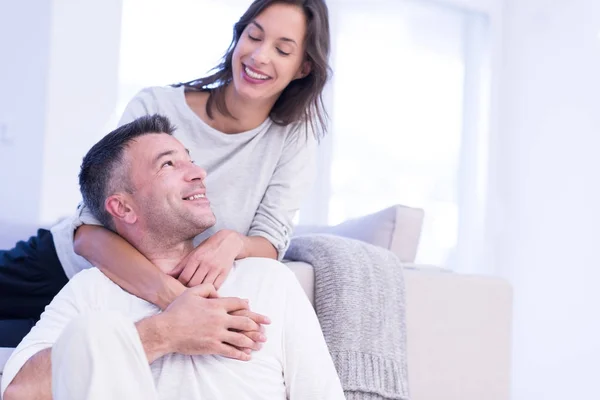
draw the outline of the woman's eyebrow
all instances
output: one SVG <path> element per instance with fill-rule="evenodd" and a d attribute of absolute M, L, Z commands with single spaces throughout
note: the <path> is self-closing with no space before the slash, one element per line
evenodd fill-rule
<path fill-rule="evenodd" d="M 251 23 L 264 33 L 265 31 L 263 27 L 255 20 L 254 19 Z M 297 45 L 296 41 L 290 38 L 284 37 L 279 38 L 279 40 L 280 40 L 292 43 L 296 45 Z"/>

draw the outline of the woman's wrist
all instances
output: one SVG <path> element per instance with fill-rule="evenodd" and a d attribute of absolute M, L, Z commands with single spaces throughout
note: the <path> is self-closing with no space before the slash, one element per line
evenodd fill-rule
<path fill-rule="evenodd" d="M 247 241 L 248 240 L 247 236 L 243 235 L 238 232 L 232 230 L 233 231 L 229 231 L 232 236 L 233 245 L 236 250 L 235 252 L 236 254 L 235 258 L 236 260 L 245 258 L 249 256 L 248 252 L 248 248 Z"/>
<path fill-rule="evenodd" d="M 164 276 L 161 280 L 161 286 L 155 293 L 155 298 L 153 303 L 159 307 L 164 311 L 174 300 L 186 290 L 186 287 L 180 282 L 176 279 L 166 274 L 161 274 Z"/>
<path fill-rule="evenodd" d="M 240 255 L 235 259 L 240 259 L 250 257 L 257 257 L 277 259 L 278 257 L 278 253 L 274 245 L 267 239 L 263 237 L 257 236 L 248 236 L 240 235 L 243 244 L 243 248 L 240 252 Z"/>

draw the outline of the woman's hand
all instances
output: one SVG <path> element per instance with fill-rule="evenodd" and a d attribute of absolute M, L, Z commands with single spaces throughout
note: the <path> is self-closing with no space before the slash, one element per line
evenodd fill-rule
<path fill-rule="evenodd" d="M 211 284 L 218 290 L 226 278 L 233 265 L 236 258 L 241 258 L 244 248 L 244 241 L 242 235 L 232 230 L 221 230 L 203 242 L 179 263 L 171 275 L 175 277 L 183 284 L 188 287 L 192 287 L 202 284 Z"/>

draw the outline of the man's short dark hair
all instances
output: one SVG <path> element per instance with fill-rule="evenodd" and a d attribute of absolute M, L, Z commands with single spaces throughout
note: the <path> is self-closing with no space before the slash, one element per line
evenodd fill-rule
<path fill-rule="evenodd" d="M 89 208 L 91 212 L 105 227 L 114 230 L 114 224 L 111 216 L 105 208 L 105 199 L 118 191 L 127 191 L 132 192 L 128 174 L 128 169 L 123 160 L 124 151 L 130 142 L 138 137 L 149 134 L 173 134 L 175 128 L 166 117 L 156 114 L 139 118 L 114 130 L 103 138 L 90 149 L 83 159 L 79 175 L 79 181 L 80 189 L 84 202 Z"/>

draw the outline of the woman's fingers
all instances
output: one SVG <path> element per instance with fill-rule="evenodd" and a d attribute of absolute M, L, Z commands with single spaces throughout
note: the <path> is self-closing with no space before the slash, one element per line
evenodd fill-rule
<path fill-rule="evenodd" d="M 227 276 L 227 274 L 221 273 L 215 280 L 213 284 L 214 286 L 217 290 L 221 287 Z"/>
<path fill-rule="evenodd" d="M 222 343 L 217 346 L 214 353 L 225 357 L 239 360 L 244 361 L 250 361 L 251 357 L 250 353 L 239 349 L 232 345 L 226 343 Z"/>
<path fill-rule="evenodd" d="M 239 349 L 244 349 L 259 350 L 263 347 L 261 342 L 257 342 L 249 338 L 249 337 L 242 333 L 230 331 L 225 337 L 224 342 L 225 342 L 238 348 Z"/>
<path fill-rule="evenodd" d="M 209 267 L 204 263 L 203 263 L 198 266 L 191 265 L 190 269 L 196 268 L 191 277 L 188 281 L 186 285 L 186 286 L 191 287 L 201 284 L 204 280 L 206 276 L 209 272 Z"/>
<path fill-rule="evenodd" d="M 216 268 L 212 268 L 214 269 L 210 270 L 201 283 L 205 283 L 210 284 L 214 286 L 214 284 L 221 271 Z M 195 275 L 192 281 L 193 282 L 195 283 L 196 279 Z"/>
<path fill-rule="evenodd" d="M 253 312 L 248 308 L 240 310 L 238 310 L 229 312 L 230 315 L 235 316 L 247 317 L 251 319 L 257 323 L 262 325 L 265 324 L 269 324 L 272 322 L 271 321 L 267 316 Z"/>

